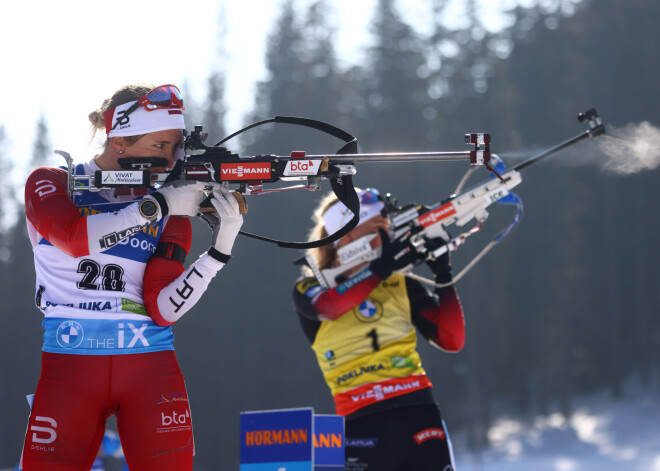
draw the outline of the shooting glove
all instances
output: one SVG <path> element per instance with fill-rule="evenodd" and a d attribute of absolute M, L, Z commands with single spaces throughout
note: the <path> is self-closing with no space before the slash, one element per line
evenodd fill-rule
<path fill-rule="evenodd" d="M 427 259 L 426 262 L 434 275 L 436 283 L 447 283 L 452 280 L 452 276 L 449 249 L 448 251 L 434 259 Z M 437 237 L 435 238 L 426 239 L 425 244 L 429 252 L 431 252 L 439 248 L 448 243 L 448 240 L 442 237 Z"/>
<path fill-rule="evenodd" d="M 145 197 L 145 199 L 150 199 L 157 203 L 159 207 L 159 214 L 156 221 L 167 215 L 192 217 L 197 215 L 200 204 L 206 196 L 204 192 L 210 192 L 220 189 L 220 184 L 215 182 L 207 182 L 191 180 L 177 180 L 170 183 L 167 183 L 158 190 Z"/>
<path fill-rule="evenodd" d="M 382 242 L 382 253 L 380 258 L 371 262 L 370 267 L 382 280 L 387 279 L 394 271 L 402 269 L 414 263 L 417 258 L 417 254 L 414 248 L 409 245 L 408 237 L 404 236 L 394 241 L 390 241 L 389 234 L 384 229 L 380 228 L 378 229 Z"/>
<path fill-rule="evenodd" d="M 219 262 L 226 263 L 229 259 L 235 239 L 238 234 L 243 222 L 243 218 L 239 211 L 239 204 L 235 197 L 225 188 L 220 187 L 219 189 L 213 192 L 210 201 L 217 213 L 203 213 L 202 218 L 208 223 L 212 230 L 212 246 L 207 254 Z"/>

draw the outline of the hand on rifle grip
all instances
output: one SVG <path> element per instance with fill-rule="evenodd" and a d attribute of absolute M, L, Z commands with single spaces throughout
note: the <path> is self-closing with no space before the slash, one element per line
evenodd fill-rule
<path fill-rule="evenodd" d="M 446 252 L 434 259 L 427 258 L 426 262 L 434 275 L 436 282 L 443 283 L 451 282 L 452 278 L 450 255 L 450 251 L 448 249 Z M 434 238 L 426 238 L 426 247 L 429 253 L 447 244 L 449 240 L 442 237 L 438 237 Z"/>
<path fill-rule="evenodd" d="M 199 207 L 202 201 L 205 197 L 205 192 L 210 192 L 220 188 L 220 183 L 191 180 L 177 180 L 170 183 L 167 183 L 147 197 L 158 203 L 162 215 L 195 217 L 199 211 Z"/>
<path fill-rule="evenodd" d="M 239 205 L 239 214 L 247 214 L 248 208 L 247 202 L 241 193 L 234 191 L 231 193 L 237 201 Z M 200 206 L 200 213 L 215 213 L 216 211 L 211 202 L 213 196 L 209 195 L 206 199 L 203 200 Z"/>
<path fill-rule="evenodd" d="M 382 253 L 380 258 L 371 262 L 370 268 L 383 280 L 387 279 L 393 272 L 404 268 L 414 263 L 417 258 L 417 252 L 410 246 L 408 237 L 405 235 L 394 241 L 390 241 L 389 235 L 386 230 L 379 228 L 378 231 L 382 241 Z"/>
<path fill-rule="evenodd" d="M 210 203 L 216 212 L 204 212 L 201 217 L 208 223 L 212 230 L 212 241 L 213 247 L 216 251 L 225 256 L 231 255 L 231 249 L 243 223 L 243 218 L 240 212 L 240 206 L 237 198 L 225 188 L 220 187 L 220 189 L 213 192 L 210 199 Z"/>

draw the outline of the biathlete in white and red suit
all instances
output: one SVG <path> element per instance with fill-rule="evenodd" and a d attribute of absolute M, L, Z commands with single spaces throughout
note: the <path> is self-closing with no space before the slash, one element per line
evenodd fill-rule
<path fill-rule="evenodd" d="M 187 391 L 174 351 L 172 325 L 196 304 L 217 272 L 228 262 L 235 238 L 243 222 L 236 199 L 217 183 L 177 181 L 150 192 L 117 195 L 114 190 L 76 191 L 72 199 L 67 189 L 67 173 L 64 169 L 40 167 L 31 173 L 25 187 L 25 206 L 29 235 L 33 246 L 36 276 L 35 304 L 44 313 L 44 337 L 41 372 L 28 425 L 23 453 L 23 470 L 90 470 L 103 438 L 106 419 L 114 414 L 128 467 L 132 470 L 192 470 L 194 447 L 192 423 Z M 75 174 L 93 175 L 96 170 L 121 170 L 120 159 L 127 157 L 160 157 L 167 163 L 153 171 L 170 169 L 181 150 L 184 105 L 178 87 L 137 84 L 121 88 L 89 117 L 95 130 L 105 129 L 108 138 L 103 152 L 87 163 L 75 166 Z M 204 217 L 213 229 L 213 245 L 186 269 L 183 262 L 191 246 L 191 217 L 197 216 L 200 202 L 209 195 L 217 212 Z"/>
<path fill-rule="evenodd" d="M 333 245 L 313 249 L 312 254 L 320 270 L 339 265 L 338 249 L 365 236 L 373 249 L 382 246 L 382 255 L 378 259 L 346 271 L 336 287 L 324 289 L 315 278 L 305 277 L 297 281 L 293 291 L 294 304 L 304 331 L 315 353 L 320 368 L 334 398 L 337 414 L 345 415 L 346 453 L 346 470 L 414 471 L 449 471 L 454 469 L 451 444 L 438 406 L 432 393 L 432 385 L 423 368 L 417 349 L 416 329 L 433 345 L 449 352 L 459 352 L 465 343 L 465 326 L 462 307 L 455 289 L 450 284 L 452 277 L 448 255 L 428 263 L 438 285 L 445 285 L 431 294 L 417 281 L 395 271 L 411 263 L 412 254 L 394 260 L 403 247 L 389 241 L 389 220 L 381 214 L 384 205 L 375 189 L 360 190 L 360 224 Z M 331 195 L 320 204 L 315 214 L 316 225 L 311 238 L 318 238 L 336 232 L 353 216 L 347 208 Z"/>

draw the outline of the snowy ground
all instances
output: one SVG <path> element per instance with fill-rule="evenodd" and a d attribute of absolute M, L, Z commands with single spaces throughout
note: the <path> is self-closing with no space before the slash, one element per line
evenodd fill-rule
<path fill-rule="evenodd" d="M 462 448 L 459 440 L 455 440 L 454 447 L 458 471 L 660 471 L 660 386 L 642 392 L 639 388 L 629 389 L 622 399 L 616 401 L 604 394 L 575 401 L 575 412 L 568 421 L 558 414 L 537 418 L 531 426 L 525 426 L 514 418 L 500 418 L 488 432 L 492 447 L 476 452 Z"/>
<path fill-rule="evenodd" d="M 577 401 L 575 412 L 568 421 L 558 414 L 537 418 L 533 425 L 525 427 L 518 420 L 503 418 L 498 420 L 488 433 L 492 444 L 489 449 L 473 452 L 455 447 L 456 463 L 459 471 L 660 471 L 660 390 L 654 387 L 654 391 L 628 393 L 620 400 L 616 401 L 603 395 Z"/>

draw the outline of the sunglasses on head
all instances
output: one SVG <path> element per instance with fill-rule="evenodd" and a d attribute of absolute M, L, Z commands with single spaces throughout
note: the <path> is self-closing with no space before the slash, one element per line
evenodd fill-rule
<path fill-rule="evenodd" d="M 380 195 L 378 190 L 373 188 L 368 188 L 361 194 L 360 199 L 360 203 L 363 205 L 369 205 L 377 203 L 381 200 Z"/>
<path fill-rule="evenodd" d="M 170 109 L 174 108 L 182 110 L 185 110 L 184 101 L 177 86 L 170 84 L 156 87 L 138 100 L 122 114 L 121 119 L 118 118 L 112 129 L 115 129 L 125 117 L 129 115 L 140 107 L 142 107 L 147 111 L 153 111 L 159 109 Z"/>
<path fill-rule="evenodd" d="M 152 111 L 158 109 L 163 109 L 176 108 L 185 109 L 183 99 L 180 90 L 174 85 L 169 84 L 157 87 L 138 100 L 137 107 L 142 106 L 148 111 Z"/>

